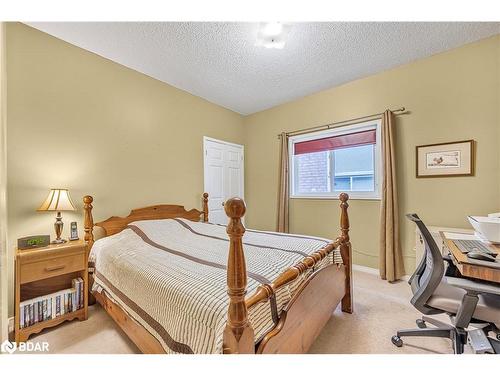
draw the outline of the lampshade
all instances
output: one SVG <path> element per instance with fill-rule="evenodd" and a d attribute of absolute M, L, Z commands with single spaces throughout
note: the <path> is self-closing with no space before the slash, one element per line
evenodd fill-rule
<path fill-rule="evenodd" d="M 69 194 L 68 189 L 51 189 L 46 199 L 43 203 L 38 209 L 37 211 L 72 211 L 76 210 L 72 201 Z"/>

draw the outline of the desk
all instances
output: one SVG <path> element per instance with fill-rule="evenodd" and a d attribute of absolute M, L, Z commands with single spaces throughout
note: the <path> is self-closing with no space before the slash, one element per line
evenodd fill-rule
<path fill-rule="evenodd" d="M 441 235 L 441 232 L 448 232 L 461 233 L 474 234 L 474 230 L 472 229 L 443 227 L 439 226 L 426 226 L 442 254 L 446 255 L 450 252 L 447 248 Z M 415 232 L 416 236 L 415 241 L 415 245 L 416 265 L 418 265 L 422 258 L 425 253 L 425 247 L 422 234 L 421 233 L 417 226 L 415 226 Z"/>
<path fill-rule="evenodd" d="M 468 257 L 458 249 L 452 240 L 446 237 L 446 232 L 441 231 L 440 233 L 443 240 L 450 253 L 453 262 L 459 271 L 464 276 L 487 281 L 500 283 L 500 268 L 495 268 L 484 265 L 480 265 L 469 262 Z M 491 245 L 492 249 L 496 250 L 499 255 L 497 256 L 500 260 L 500 245 Z M 469 234 L 470 233 L 462 233 L 464 234 Z"/>

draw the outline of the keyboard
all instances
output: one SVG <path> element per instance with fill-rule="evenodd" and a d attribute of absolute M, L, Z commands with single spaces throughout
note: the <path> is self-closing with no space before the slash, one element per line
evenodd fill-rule
<path fill-rule="evenodd" d="M 471 252 L 479 252 L 487 254 L 496 257 L 497 253 L 489 248 L 489 247 L 482 242 L 478 240 L 453 240 L 454 243 L 460 251 L 464 254 Z"/>

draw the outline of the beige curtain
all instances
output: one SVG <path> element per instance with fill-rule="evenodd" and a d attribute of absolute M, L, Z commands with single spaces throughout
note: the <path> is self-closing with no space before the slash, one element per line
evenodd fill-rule
<path fill-rule="evenodd" d="M 277 219 L 277 231 L 287 233 L 289 232 L 289 164 L 288 141 L 288 137 L 285 132 L 280 134 L 280 153 L 279 176 L 278 196 Z"/>
<path fill-rule="evenodd" d="M 383 165 L 382 188 L 382 196 L 380 222 L 380 245 L 379 268 L 381 278 L 391 282 L 400 279 L 404 274 L 404 268 L 403 259 L 399 236 L 398 197 L 397 193 L 396 172 L 395 137 L 395 121 L 394 114 L 388 110 L 383 114 L 381 131 L 382 139 L 382 155 Z"/>

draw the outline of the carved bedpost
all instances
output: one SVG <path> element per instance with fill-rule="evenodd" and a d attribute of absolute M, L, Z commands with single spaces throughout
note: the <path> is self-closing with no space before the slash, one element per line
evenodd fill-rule
<path fill-rule="evenodd" d="M 254 342 L 254 332 L 249 323 L 245 298 L 247 282 L 247 275 L 242 240 L 245 229 L 241 222 L 241 218 L 245 213 L 246 209 L 244 201 L 239 198 L 231 198 L 225 202 L 225 211 L 230 220 L 226 230 L 230 239 L 230 243 L 227 270 L 227 281 L 229 300 L 228 317 L 223 338 L 223 347 L 224 353 L 231 354 L 243 354 L 254 353 L 255 349 Z"/>
<path fill-rule="evenodd" d="M 343 312 L 353 313 L 352 278 L 352 252 L 349 234 L 349 219 L 347 210 L 349 206 L 347 202 L 349 198 L 348 194 L 344 193 L 339 194 L 341 212 L 340 219 L 341 233 L 340 237 L 342 241 L 340 246 L 340 250 L 346 274 L 345 287 L 346 292 L 341 304 Z"/>
<path fill-rule="evenodd" d="M 93 197 L 88 195 L 83 197 L 84 207 L 84 229 L 85 233 L 84 238 L 85 241 L 88 245 L 89 251 L 92 246 L 94 241 L 93 230 L 94 223 L 93 222 L 92 211 L 93 205 L 92 207 Z"/>
<path fill-rule="evenodd" d="M 92 207 L 93 197 L 88 195 L 83 197 L 84 207 L 84 240 L 87 244 L 87 257 L 90 253 L 90 251 L 94 242 L 93 229 L 94 224 L 93 222 L 92 211 L 93 205 Z M 94 282 L 94 265 L 89 264 L 88 281 L 88 304 L 92 305 L 96 303 L 95 297 L 92 293 L 92 286 Z"/>
<path fill-rule="evenodd" d="M 208 213 L 209 215 L 208 206 L 208 193 L 204 193 L 203 196 L 203 222 L 208 222 Z"/>

